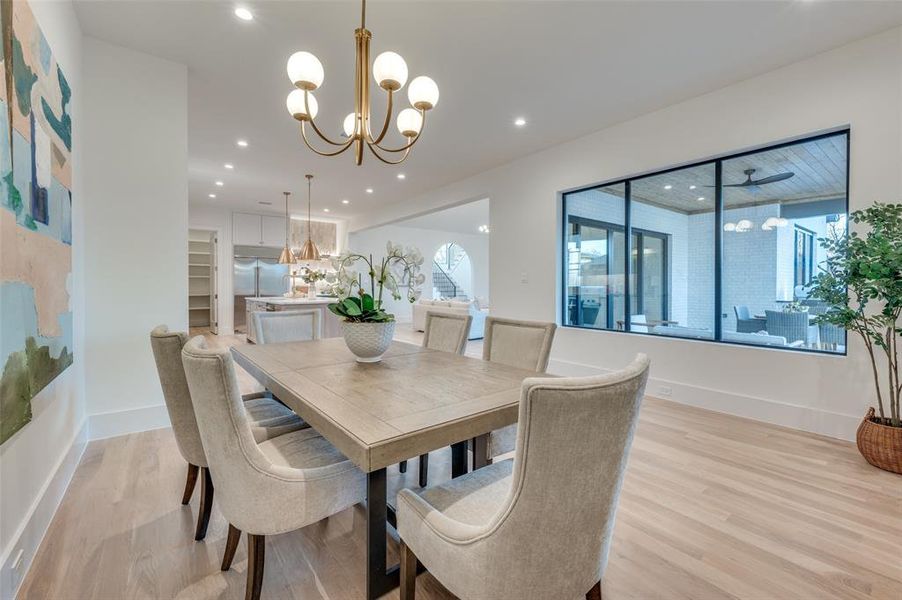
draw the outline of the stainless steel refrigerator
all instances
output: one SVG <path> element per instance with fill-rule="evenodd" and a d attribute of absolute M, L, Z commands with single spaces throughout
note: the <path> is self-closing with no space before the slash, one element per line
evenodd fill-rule
<path fill-rule="evenodd" d="M 281 296 L 287 291 L 288 285 L 285 278 L 289 271 L 288 265 L 278 264 L 280 249 L 266 248 L 261 248 L 250 246 L 236 246 L 233 267 L 234 327 L 237 332 L 246 333 L 246 298 Z"/>

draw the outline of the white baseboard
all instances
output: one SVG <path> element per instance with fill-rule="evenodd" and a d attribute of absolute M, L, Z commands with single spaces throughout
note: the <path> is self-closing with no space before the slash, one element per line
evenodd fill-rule
<path fill-rule="evenodd" d="M 849 415 L 742 394 L 730 391 L 718 390 L 650 377 L 646 390 L 648 396 L 751 419 L 853 442 L 861 416 Z M 548 369 L 550 373 L 567 376 L 583 376 L 607 373 L 611 370 L 575 362 L 551 359 Z M 663 394 L 661 388 L 670 388 L 670 398 Z"/>
<path fill-rule="evenodd" d="M 0 599 L 15 598 L 19 588 L 30 566 L 84 453 L 88 440 L 88 422 L 86 418 L 69 445 L 68 449 L 46 481 L 23 521 L 0 560 L 2 567 L 0 579 Z M 18 569 L 13 568 L 21 552 L 22 559 Z"/>
<path fill-rule="evenodd" d="M 90 415 L 90 440 L 103 439 L 138 432 L 169 427 L 171 425 L 165 404 L 156 405 L 126 410 Z"/>

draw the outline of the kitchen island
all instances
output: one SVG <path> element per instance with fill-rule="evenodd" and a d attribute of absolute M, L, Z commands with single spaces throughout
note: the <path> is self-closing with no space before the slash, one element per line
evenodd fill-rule
<path fill-rule="evenodd" d="M 246 297 L 247 340 L 256 344 L 255 333 L 252 326 L 252 313 L 258 311 L 283 311 L 313 309 L 319 310 L 323 338 L 342 337 L 341 326 L 339 318 L 328 310 L 327 305 L 336 302 L 336 298 L 332 297 L 317 296 L 316 298 L 276 296 L 272 297 Z"/>

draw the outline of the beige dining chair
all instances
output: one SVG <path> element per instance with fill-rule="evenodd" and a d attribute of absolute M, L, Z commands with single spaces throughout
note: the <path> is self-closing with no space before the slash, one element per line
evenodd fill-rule
<path fill-rule="evenodd" d="M 193 493 L 199 474 L 201 481 L 201 495 L 195 537 L 198 541 L 205 537 L 213 501 L 214 488 L 197 425 L 193 404 L 189 391 L 180 353 L 188 338 L 185 332 L 172 332 L 163 324 L 150 331 L 150 340 L 165 403 L 179 451 L 188 464 L 186 483 L 182 498 L 182 504 L 187 506 Z M 253 393 L 242 397 L 244 407 L 248 414 L 255 438 L 262 441 L 286 433 L 308 427 L 299 417 L 282 404 L 260 393 Z"/>
<path fill-rule="evenodd" d="M 488 316 L 486 320 L 483 350 L 483 360 L 543 373 L 547 370 L 551 349 L 557 327 L 555 323 L 507 319 Z M 480 438 L 473 440 L 474 469 L 490 463 L 494 457 L 514 450 L 517 429 L 515 424 L 489 433 L 485 444 L 480 443 Z"/>
<path fill-rule="evenodd" d="M 230 523 L 222 571 L 230 568 L 242 531 L 248 533 L 248 557 L 246 599 L 255 600 L 260 597 L 264 575 L 265 536 L 293 531 L 319 521 L 363 501 L 366 493 L 366 476 L 326 440 L 309 427 L 258 443 L 254 437 L 248 413 L 239 391 L 233 359 L 227 350 L 208 349 L 203 338 L 199 336 L 188 341 L 182 352 L 182 359 L 197 418 L 198 427 L 209 466 L 217 482 L 220 510 Z"/>
<path fill-rule="evenodd" d="M 260 344 L 315 340 L 321 339 L 320 309 L 309 309 L 307 310 L 277 311 L 256 311 L 252 313 L 252 318 L 255 335 L 256 343 Z"/>
<path fill-rule="evenodd" d="M 443 314 L 432 312 L 427 312 L 425 320 L 425 330 L 422 346 L 429 349 L 463 355 L 466 349 L 469 334 L 473 319 L 472 315 Z M 426 487 L 428 479 L 428 453 L 419 456 L 419 486 Z M 407 461 L 402 461 L 399 466 L 401 473 L 406 472 Z"/>
<path fill-rule="evenodd" d="M 451 592 L 463 600 L 576 598 L 582 595 L 598 600 L 609 552 L 620 491 L 648 375 L 649 359 L 641 354 L 622 371 L 599 376 L 571 378 L 528 378 L 522 383 L 515 456 L 441 484 L 420 490 L 402 489 L 397 496 L 397 530 L 401 539 L 401 600 L 414 600 L 417 559 Z"/>

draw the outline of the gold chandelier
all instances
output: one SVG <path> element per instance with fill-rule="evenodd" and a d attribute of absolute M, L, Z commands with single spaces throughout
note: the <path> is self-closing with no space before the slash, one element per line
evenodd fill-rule
<path fill-rule="evenodd" d="M 356 60 L 354 111 L 345 117 L 343 127 L 347 141 L 337 142 L 324 135 L 315 122 L 318 106 L 312 93 L 323 83 L 324 71 L 321 62 L 311 53 L 304 51 L 293 53 L 286 64 L 289 77 L 295 88 L 287 97 L 286 105 L 293 118 L 300 122 L 302 139 L 310 149 L 321 156 L 336 156 L 354 146 L 357 166 L 362 164 L 364 148 L 368 148 L 380 160 L 389 164 L 398 164 L 404 161 L 419 138 L 425 122 L 425 113 L 437 104 L 439 93 L 436 83 L 430 77 L 422 76 L 414 78 L 408 87 L 408 98 L 412 106 L 399 112 L 396 122 L 398 130 L 406 141 L 401 147 L 386 147 L 383 142 L 390 125 L 393 109 L 393 95 L 405 85 L 409 73 L 404 58 L 394 52 L 384 52 L 377 56 L 372 67 L 373 76 L 379 87 L 387 92 L 387 107 L 384 121 L 379 131 L 374 136 L 371 126 L 369 82 L 370 68 L 369 64 L 371 32 L 365 28 L 366 0 L 362 0 L 361 26 L 355 30 Z M 308 122 L 319 138 L 335 148 L 325 150 L 316 149 L 309 141 L 306 126 Z"/>

